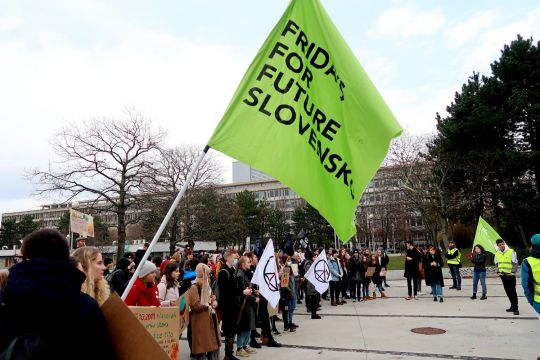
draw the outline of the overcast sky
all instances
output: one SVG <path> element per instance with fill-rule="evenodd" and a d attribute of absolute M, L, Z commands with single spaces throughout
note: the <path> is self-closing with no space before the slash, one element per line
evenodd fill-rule
<path fill-rule="evenodd" d="M 98 0 L 86 1 L 64 0 L 52 1 L 0 0 L 0 213 L 37 208 L 40 202 L 31 197 L 33 186 L 21 177 L 25 169 L 47 166 L 54 158 L 48 143 L 55 131 L 68 121 L 75 123 L 101 116 L 120 117 L 125 106 L 134 106 L 167 132 L 169 145 L 195 144 L 203 147 L 220 119 L 245 70 L 288 4 L 287 0 L 256 1 L 252 0 L 194 0 L 186 1 Z M 533 1 L 405 1 L 322 0 L 323 5 L 404 128 L 415 133 L 433 132 L 435 128 L 434 113 L 443 112 L 461 86 L 475 70 L 488 75 L 490 63 L 499 57 L 500 50 L 519 34 L 540 41 L 540 3 Z M 231 159 L 221 156 L 226 182 L 231 180 Z"/>

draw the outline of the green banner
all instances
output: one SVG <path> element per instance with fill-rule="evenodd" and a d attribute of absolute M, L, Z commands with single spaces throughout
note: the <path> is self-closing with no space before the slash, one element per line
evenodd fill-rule
<path fill-rule="evenodd" d="M 332 226 L 342 241 L 348 241 L 355 233 L 355 211 L 364 190 L 386 155 L 391 139 L 400 135 L 402 129 L 318 0 L 293 0 L 259 51 L 246 73 L 208 145 L 213 148 L 268 174 L 290 187 L 320 212 Z"/>
<path fill-rule="evenodd" d="M 480 216 L 479 219 L 473 244 L 473 251 L 475 245 L 480 245 L 487 251 L 496 254 L 497 250 L 496 241 L 497 239 L 501 239 L 500 235 Z"/>

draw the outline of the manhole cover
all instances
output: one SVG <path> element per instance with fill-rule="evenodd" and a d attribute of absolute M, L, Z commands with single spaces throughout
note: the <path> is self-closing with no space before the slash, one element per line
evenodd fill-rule
<path fill-rule="evenodd" d="M 446 333 L 446 330 L 441 329 L 437 328 L 427 327 L 423 327 L 419 328 L 414 328 L 410 330 L 414 333 L 426 335 L 435 335 L 442 334 Z"/>

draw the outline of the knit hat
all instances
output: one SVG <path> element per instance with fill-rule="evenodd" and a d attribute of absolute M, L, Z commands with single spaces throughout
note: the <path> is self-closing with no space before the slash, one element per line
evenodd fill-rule
<path fill-rule="evenodd" d="M 531 237 L 531 244 L 534 246 L 540 246 L 540 234 L 536 234 Z"/>
<path fill-rule="evenodd" d="M 148 261 L 144 261 L 144 262 L 139 273 L 139 278 L 143 278 L 147 276 L 149 274 L 156 271 L 157 268 L 156 267 L 152 262 Z"/>

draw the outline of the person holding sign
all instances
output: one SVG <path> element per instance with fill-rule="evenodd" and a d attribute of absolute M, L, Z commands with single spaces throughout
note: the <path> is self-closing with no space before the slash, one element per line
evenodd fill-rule
<path fill-rule="evenodd" d="M 159 291 L 155 283 L 156 271 L 156 266 L 151 262 L 146 260 L 143 265 L 139 273 L 139 277 L 137 278 L 126 299 L 125 302 L 128 306 L 153 306 L 160 307 L 161 305 L 159 298 Z"/>
<path fill-rule="evenodd" d="M 96 300 L 100 306 L 107 300 L 110 295 L 110 290 L 109 285 L 103 275 L 105 270 L 102 254 L 96 247 L 81 247 L 74 251 L 72 255 L 79 260 L 85 274 L 86 278 L 82 286 L 81 290 Z"/>

